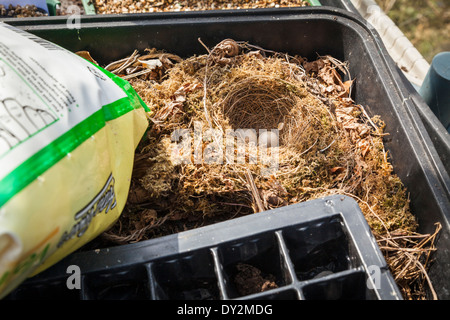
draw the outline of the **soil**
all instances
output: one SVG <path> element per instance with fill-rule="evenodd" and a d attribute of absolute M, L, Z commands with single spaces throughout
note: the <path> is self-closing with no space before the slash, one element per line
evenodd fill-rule
<path fill-rule="evenodd" d="M 276 283 L 276 278 L 271 274 L 263 274 L 261 270 L 249 264 L 241 263 L 236 264 L 236 274 L 233 279 L 237 290 L 240 295 L 243 296 L 261 292 L 272 289 L 278 288 L 278 285 Z"/>

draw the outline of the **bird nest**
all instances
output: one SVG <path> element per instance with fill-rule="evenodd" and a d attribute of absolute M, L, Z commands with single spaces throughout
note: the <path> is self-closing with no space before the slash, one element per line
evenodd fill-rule
<path fill-rule="evenodd" d="M 351 99 L 352 80 L 346 64 L 330 56 L 320 56 L 314 61 L 266 50 L 247 43 L 226 39 L 211 49 L 205 46 L 206 54 L 185 59 L 153 49 L 140 55 L 136 50 L 131 56 L 108 65 L 106 69 L 128 80 L 150 108 L 148 132 L 136 150 L 135 161 L 128 202 L 118 222 L 100 237 L 107 245 L 137 242 L 287 205 L 335 194 L 349 195 L 358 202 L 398 284 L 406 299 L 424 299 L 428 293 L 437 298 L 426 272 L 431 260 L 430 256 L 435 249 L 434 240 L 441 226 L 437 225 L 435 234 L 425 235 L 417 234 L 417 223 L 410 210 L 407 190 L 394 172 L 383 143 L 384 123 L 379 117 L 369 117 L 363 106 L 357 104 Z M 263 131 L 277 135 L 276 145 L 260 144 Z"/>

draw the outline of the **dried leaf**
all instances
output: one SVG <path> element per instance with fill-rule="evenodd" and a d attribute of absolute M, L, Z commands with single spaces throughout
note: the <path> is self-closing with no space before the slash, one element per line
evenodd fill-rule
<path fill-rule="evenodd" d="M 349 93 L 354 81 L 355 80 L 347 80 L 349 81 L 345 81 L 343 84 L 344 88 L 346 93 Z"/>
<path fill-rule="evenodd" d="M 77 52 L 76 53 L 76 54 L 85 59 L 97 65 L 98 65 L 97 61 L 94 60 L 88 51 L 79 51 Z"/>
<path fill-rule="evenodd" d="M 321 59 L 310 62 L 304 62 L 303 65 L 304 68 L 307 73 L 313 73 L 318 74 L 319 72 L 325 65 L 324 61 Z"/>
<path fill-rule="evenodd" d="M 334 173 L 338 174 L 344 171 L 346 169 L 343 167 L 335 167 L 331 169 L 330 168 L 330 172 L 334 174 Z"/>

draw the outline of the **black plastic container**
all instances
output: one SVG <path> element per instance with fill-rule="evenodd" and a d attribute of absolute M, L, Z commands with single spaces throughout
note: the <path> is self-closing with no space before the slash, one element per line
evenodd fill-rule
<path fill-rule="evenodd" d="M 407 95 L 410 102 L 416 109 L 420 117 L 421 122 L 423 123 L 427 132 L 431 139 L 432 144 L 443 164 L 446 172 L 450 172 L 450 134 L 443 124 L 434 113 L 430 107 L 426 104 L 418 92 L 409 89 Z M 406 88 L 412 85 L 409 83 L 405 83 Z M 450 190 L 450 188 L 447 182 L 447 189 Z M 406 78 L 404 82 L 407 82 Z"/>
<path fill-rule="evenodd" d="M 404 75 L 402 70 L 395 65 L 392 65 L 391 68 L 396 69 L 399 74 L 400 78 L 403 78 L 404 86 L 404 99 L 408 100 L 408 106 L 409 108 L 412 104 L 416 109 L 421 121 L 424 125 L 426 132 L 430 136 L 433 147 L 438 152 L 433 156 L 437 156 L 442 162 L 446 172 L 450 172 L 450 134 L 449 132 L 431 109 L 420 95 L 416 91 L 409 81 Z M 346 10 L 359 16 L 360 14 L 350 0 L 341 0 L 337 1 L 331 0 L 320 0 L 322 5 Z M 450 188 L 447 181 L 447 189 Z"/>
<path fill-rule="evenodd" d="M 360 15 L 358 11 L 351 1 L 352 0 L 319 0 L 321 5 L 326 7 L 342 9 L 358 15 Z"/>
<path fill-rule="evenodd" d="M 364 106 L 370 115 L 379 115 L 386 123 L 386 131 L 391 134 L 385 138 L 385 146 L 395 170 L 410 192 L 411 208 L 418 220 L 421 233 L 433 233 L 437 221 L 443 226 L 437 245 L 436 259 L 429 274 L 440 299 L 450 299 L 450 229 L 449 225 L 450 205 L 450 182 L 448 173 L 417 111 L 412 97 L 414 89 L 404 83 L 404 79 L 387 52 L 375 30 L 359 16 L 342 9 L 322 7 L 296 8 L 165 13 L 81 17 L 81 29 L 67 29 L 65 18 L 51 17 L 44 19 L 20 19 L 5 21 L 54 42 L 72 51 L 88 50 L 99 63 L 104 64 L 128 55 L 135 49 L 141 50 L 154 47 L 185 57 L 205 53 L 204 47 L 199 43 L 198 38 L 211 47 L 226 38 L 244 41 L 272 50 L 304 56 L 312 60 L 318 56 L 328 54 L 344 61 L 348 61 L 352 77 L 356 79 L 352 95 L 356 102 Z M 124 246 L 114 252 L 126 254 L 128 247 Z M 151 247 L 151 241 L 141 245 Z M 200 230 L 196 237 L 203 238 Z"/>
<path fill-rule="evenodd" d="M 149 241 L 94 251 L 83 252 L 70 256 L 52 268 L 26 282 L 10 295 L 9 299 L 75 299 L 100 300 L 107 299 L 198 300 L 250 299 L 270 300 L 277 299 L 323 300 L 327 299 L 386 300 L 401 300 L 402 296 L 394 281 L 382 254 L 357 203 L 349 197 L 336 195 L 252 215 Z M 263 292 L 241 292 L 236 279 L 238 263 L 244 263 L 272 276 L 277 287 Z M 68 276 L 67 267 L 71 265 L 77 265 L 82 271 L 80 290 L 68 290 L 66 284 Z"/>

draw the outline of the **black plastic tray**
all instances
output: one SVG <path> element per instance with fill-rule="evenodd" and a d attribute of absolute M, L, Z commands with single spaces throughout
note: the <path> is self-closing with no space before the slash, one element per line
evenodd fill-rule
<path fill-rule="evenodd" d="M 431 109 L 426 103 L 417 91 L 411 89 L 411 85 L 405 77 L 405 88 L 409 88 L 405 92 L 405 99 L 410 100 L 411 104 L 415 107 L 426 130 L 431 139 L 433 147 L 436 149 L 437 153 L 443 164 L 446 172 L 450 172 L 450 133 L 446 129 L 441 121 L 437 117 Z M 447 182 L 447 188 L 450 188 Z"/>
<path fill-rule="evenodd" d="M 434 232 L 435 222 L 440 222 L 443 228 L 437 246 L 436 260 L 429 274 L 440 299 L 450 299 L 450 229 L 449 225 L 450 205 L 450 181 L 448 173 L 418 113 L 411 97 L 414 91 L 413 86 L 407 86 L 376 31 L 359 16 L 342 9 L 325 7 L 293 8 L 142 14 L 125 15 L 81 17 L 81 29 L 67 29 L 65 19 L 58 17 L 34 19 L 20 19 L 5 21 L 60 45 L 72 51 L 89 50 L 95 59 L 103 64 L 130 54 L 135 49 L 141 50 L 154 47 L 186 57 L 196 54 L 205 53 L 204 47 L 199 43 L 198 38 L 211 47 L 226 38 L 245 41 L 272 50 L 305 56 L 312 60 L 319 55 L 331 55 L 341 60 L 348 61 L 352 77 L 356 78 L 353 94 L 355 101 L 364 106 L 370 115 L 379 115 L 386 123 L 386 131 L 391 134 L 385 138 L 385 146 L 389 154 L 395 170 L 410 192 L 411 208 L 420 225 L 420 232 Z"/>
<path fill-rule="evenodd" d="M 52 268 L 31 279 L 13 292 L 8 298 L 15 299 L 62 299 L 66 298 L 88 300 L 135 299 L 170 300 L 287 299 L 314 300 L 318 299 L 401 300 L 402 296 L 394 281 L 381 252 L 357 203 L 349 197 L 337 195 L 268 211 L 157 239 L 129 245 L 79 253 L 68 257 Z M 264 274 L 272 274 L 278 287 L 262 292 L 239 292 L 235 279 L 237 263 L 244 263 L 259 269 Z M 71 265 L 77 265 L 81 271 L 81 288 L 69 290 L 66 285 L 68 276 L 67 267 Z"/>

